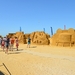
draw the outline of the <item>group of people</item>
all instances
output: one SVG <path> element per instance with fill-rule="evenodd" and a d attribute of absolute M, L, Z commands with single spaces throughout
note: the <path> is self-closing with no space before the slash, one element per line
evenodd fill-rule
<path fill-rule="evenodd" d="M 15 39 L 12 37 L 8 38 L 10 37 L 0 37 L 0 46 L 3 50 L 4 51 L 5 51 L 5 53 L 8 53 L 8 49 L 13 51 L 14 42 L 16 44 L 16 48 L 18 51 L 19 42 L 17 37 L 15 37 Z M 5 49 L 5 50 L 4 50 L 4 49 Z"/>
<path fill-rule="evenodd" d="M 8 38 L 10 37 L 1 37 L 0 35 L 0 48 L 4 49 L 2 50 L 6 52 L 4 53 L 8 53 L 8 50 L 13 51 L 14 43 L 15 43 L 16 48 L 18 51 L 19 41 L 17 37 L 13 38 L 13 37 Z M 30 48 L 31 41 L 30 37 L 28 37 L 27 44 L 27 48 Z"/>

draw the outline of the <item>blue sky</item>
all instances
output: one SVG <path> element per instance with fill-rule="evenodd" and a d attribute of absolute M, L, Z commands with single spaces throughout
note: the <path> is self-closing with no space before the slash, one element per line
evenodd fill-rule
<path fill-rule="evenodd" d="M 24 33 L 30 33 L 36 31 L 42 31 L 44 27 L 47 34 L 48 32 L 49 34 L 51 33 L 50 30 L 51 25 L 53 28 L 54 34 L 55 32 L 58 28 L 64 29 L 64 25 L 66 25 L 67 30 L 69 28 L 74 28 L 75 30 L 75 0 L 0 0 L 0 35 L 3 35 L 4 36 L 10 32 L 11 33 L 19 31 L 20 25 L 22 29 L 23 32 L 24 30 Z"/>

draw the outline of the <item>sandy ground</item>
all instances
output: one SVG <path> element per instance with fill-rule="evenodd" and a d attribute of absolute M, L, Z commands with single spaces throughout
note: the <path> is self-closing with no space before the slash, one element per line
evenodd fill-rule
<path fill-rule="evenodd" d="M 4 63 L 8 69 L 10 71 L 11 75 L 75 75 L 75 47 L 71 48 L 67 47 L 69 48 L 63 47 L 65 48 L 61 47 L 50 46 L 44 45 L 46 46 L 42 45 L 41 46 L 37 45 L 39 46 L 35 45 L 31 45 L 31 48 L 27 48 L 26 46 L 28 45 L 20 44 L 19 51 L 15 51 L 17 50 L 15 48 L 13 52 L 11 51 L 10 50 L 8 54 L 5 54 L 5 51 L 4 53 L 0 47 L 0 71 L 4 73 L 6 75 L 10 75 L 6 69 L 3 65 L 2 63 Z"/>

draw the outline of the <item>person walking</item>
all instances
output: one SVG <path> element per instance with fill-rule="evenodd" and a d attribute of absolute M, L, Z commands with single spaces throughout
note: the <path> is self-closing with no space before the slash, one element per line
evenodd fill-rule
<path fill-rule="evenodd" d="M 30 48 L 31 41 L 30 37 L 28 37 L 27 44 L 27 48 Z"/>
<path fill-rule="evenodd" d="M 10 50 L 14 51 L 13 50 L 14 42 L 14 38 L 10 38 Z"/>
<path fill-rule="evenodd" d="M 19 41 L 17 37 L 16 38 L 15 43 L 16 41 L 16 48 L 18 52 Z"/>
<path fill-rule="evenodd" d="M 6 49 L 5 53 L 8 53 L 9 44 L 10 40 L 11 39 L 7 37 L 6 40 Z"/>
<path fill-rule="evenodd" d="M 1 45 L 4 52 L 5 45 L 5 42 L 3 38 L 2 39 Z"/>
<path fill-rule="evenodd" d="M 5 42 L 4 46 L 6 49 L 6 42 L 7 38 L 5 36 L 3 39 Z"/>

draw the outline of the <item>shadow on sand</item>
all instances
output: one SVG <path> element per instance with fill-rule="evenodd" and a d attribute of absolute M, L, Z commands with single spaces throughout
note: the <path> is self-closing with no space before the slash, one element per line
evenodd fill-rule
<path fill-rule="evenodd" d="M 7 54 L 18 54 L 22 52 L 18 52 L 24 50 L 22 49 L 17 49 L 19 50 L 14 50 Z M 15 48 L 14 47 L 14 49 L 15 49 Z"/>
<path fill-rule="evenodd" d="M 11 53 L 7 53 L 10 54 L 19 54 L 21 52 L 9 52 Z"/>
<path fill-rule="evenodd" d="M 24 49 L 17 49 L 19 50 L 17 51 L 22 51 Z M 17 50 L 16 48 L 13 48 L 13 50 Z"/>
<path fill-rule="evenodd" d="M 8 75 L 6 74 L 5 74 L 1 71 L 0 70 L 0 75 Z"/>
<path fill-rule="evenodd" d="M 32 46 L 29 48 L 36 48 L 38 46 Z"/>
<path fill-rule="evenodd" d="M 18 49 L 18 51 L 21 51 L 25 49 L 23 49 Z"/>

